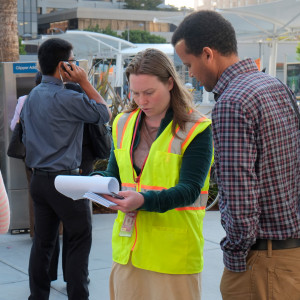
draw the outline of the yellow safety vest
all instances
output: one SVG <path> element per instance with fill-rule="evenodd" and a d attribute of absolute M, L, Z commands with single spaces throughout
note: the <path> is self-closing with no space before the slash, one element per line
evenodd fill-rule
<path fill-rule="evenodd" d="M 119 236 L 125 214 L 119 211 L 113 227 L 112 245 L 113 251 L 113 261 L 122 264 L 127 264 L 132 251 L 132 263 L 135 267 L 162 273 L 173 274 L 190 274 L 202 272 L 203 266 L 203 255 L 204 239 L 202 233 L 203 221 L 209 185 L 209 176 L 208 174 L 200 196 L 192 206 L 173 209 L 163 213 L 143 211 L 138 211 L 133 233 L 131 237 Z M 171 131 L 172 121 L 152 144 L 148 157 L 138 184 L 134 183 L 133 172 L 130 157 L 130 149 L 134 128 L 139 111 L 138 109 L 130 113 L 121 113 L 115 119 L 112 132 L 115 150 L 114 151 L 118 166 L 123 190 L 132 190 L 140 192 L 153 191 L 160 191 L 173 187 L 178 183 L 183 154 L 190 143 L 196 135 L 203 131 L 211 124 L 211 120 L 201 116 L 195 112 L 191 113 L 197 116 L 198 122 L 187 122 L 185 132 L 177 128 L 177 134 L 181 139 L 173 136 Z"/>

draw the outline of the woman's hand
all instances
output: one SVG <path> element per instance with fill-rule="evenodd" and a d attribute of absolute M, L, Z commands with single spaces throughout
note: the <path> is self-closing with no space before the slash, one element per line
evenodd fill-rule
<path fill-rule="evenodd" d="M 115 206 L 111 206 L 110 209 L 115 210 L 119 210 L 125 213 L 133 211 L 140 207 L 144 204 L 144 199 L 143 195 L 137 192 L 133 191 L 122 191 L 118 193 L 120 194 L 119 195 L 124 197 L 124 199 L 120 199 L 120 200 L 113 197 L 107 195 L 103 195 L 105 198 L 116 204 Z"/>

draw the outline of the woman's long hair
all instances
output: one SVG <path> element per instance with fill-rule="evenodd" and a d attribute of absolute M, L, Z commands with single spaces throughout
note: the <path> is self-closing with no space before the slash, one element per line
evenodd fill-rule
<path fill-rule="evenodd" d="M 175 136 L 176 125 L 178 124 L 181 129 L 185 130 L 185 123 L 188 121 L 193 121 L 189 113 L 191 109 L 195 110 L 193 103 L 193 99 L 191 94 L 184 85 L 180 79 L 175 69 L 174 65 L 167 55 L 156 49 L 149 48 L 136 54 L 126 69 L 126 75 L 128 82 L 131 74 L 139 75 L 143 74 L 156 76 L 162 83 L 167 83 L 170 77 L 172 77 L 174 82 L 172 90 L 170 92 L 170 106 L 173 110 L 173 117 L 172 132 Z M 130 112 L 134 110 L 139 106 L 132 100 L 123 112 Z"/>

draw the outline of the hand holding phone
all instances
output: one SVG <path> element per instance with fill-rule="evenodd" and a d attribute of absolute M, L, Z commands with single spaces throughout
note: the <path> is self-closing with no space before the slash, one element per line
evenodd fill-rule
<path fill-rule="evenodd" d="M 63 63 L 65 63 L 61 65 L 63 70 L 64 71 L 68 73 L 70 76 L 70 74 L 66 68 L 65 68 L 64 64 L 65 64 L 67 65 L 69 69 L 73 71 L 73 69 L 70 63 L 66 61 L 63 61 Z"/>
<path fill-rule="evenodd" d="M 124 197 L 120 195 L 113 192 L 111 192 L 111 196 L 114 198 L 119 199 L 126 199 Z"/>

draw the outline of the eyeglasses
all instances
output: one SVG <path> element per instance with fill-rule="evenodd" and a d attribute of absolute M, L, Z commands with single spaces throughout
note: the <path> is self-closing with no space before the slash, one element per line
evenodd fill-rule
<path fill-rule="evenodd" d="M 78 61 L 75 59 L 69 59 L 68 62 L 76 63 Z"/>

